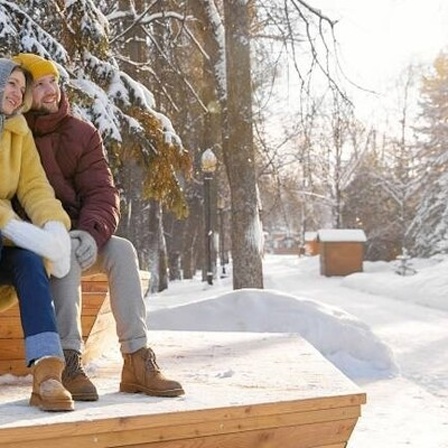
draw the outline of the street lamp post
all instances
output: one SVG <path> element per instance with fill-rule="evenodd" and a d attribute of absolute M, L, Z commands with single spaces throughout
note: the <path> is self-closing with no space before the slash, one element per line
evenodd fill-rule
<path fill-rule="evenodd" d="M 219 222 L 219 250 L 220 256 L 221 274 L 221 278 L 224 278 L 226 276 L 226 272 L 225 263 L 226 263 L 225 256 L 225 247 L 224 224 L 224 201 L 222 197 L 218 197 L 217 205 L 217 209 Z"/>
<path fill-rule="evenodd" d="M 212 217 L 212 213 L 211 208 L 212 204 L 211 197 L 211 184 L 213 180 L 217 164 L 217 158 L 211 149 L 206 149 L 201 156 L 201 169 L 203 174 L 204 188 L 204 207 L 205 229 L 205 248 L 206 270 L 206 280 L 209 285 L 213 285 L 213 261 L 212 257 L 214 240 L 213 240 Z"/>

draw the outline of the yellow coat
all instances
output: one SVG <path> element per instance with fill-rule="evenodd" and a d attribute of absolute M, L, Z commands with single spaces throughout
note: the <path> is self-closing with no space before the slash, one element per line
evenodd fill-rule
<path fill-rule="evenodd" d="M 14 217 L 18 219 L 12 207 L 11 201 L 15 194 L 33 224 L 42 227 L 47 221 L 54 220 L 61 221 L 69 230 L 70 220 L 59 201 L 55 197 L 54 191 L 48 181 L 43 168 L 30 130 L 23 116 L 17 115 L 6 120 L 0 139 L 0 230 Z M 14 303 L 16 298 L 13 286 L 1 285 L 0 290 L 0 311 L 6 309 Z M 3 240 L 3 244 L 10 244 L 10 242 Z"/>

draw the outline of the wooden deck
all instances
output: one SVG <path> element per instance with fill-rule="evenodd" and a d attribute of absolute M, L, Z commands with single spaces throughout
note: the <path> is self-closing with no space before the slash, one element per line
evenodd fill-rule
<path fill-rule="evenodd" d="M 121 368 L 119 353 L 114 359 L 100 359 L 92 376 L 100 394 L 100 401 L 92 403 L 76 403 L 76 411 L 68 413 L 46 413 L 27 406 L 31 383 L 25 378 L 17 383 L 17 377 L 10 384 L 1 377 L 0 414 L 0 447 L 29 448 L 115 447 L 150 448 L 345 448 L 367 398 L 363 392 L 305 341 L 296 335 L 256 333 L 190 332 L 151 332 L 151 338 L 160 364 L 166 374 L 181 381 L 186 391 L 186 396 L 174 398 L 159 398 L 117 392 Z"/>

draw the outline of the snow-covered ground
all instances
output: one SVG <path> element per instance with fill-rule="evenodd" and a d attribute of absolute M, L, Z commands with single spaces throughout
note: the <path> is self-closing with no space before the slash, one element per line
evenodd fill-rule
<path fill-rule="evenodd" d="M 221 331 L 298 332 L 367 393 L 367 401 L 349 444 L 349 448 L 448 448 L 448 261 L 443 258 L 412 261 L 417 274 L 408 277 L 395 274 L 394 263 L 364 263 L 364 272 L 342 277 L 326 277 L 319 275 L 319 257 L 304 258 L 267 255 L 264 262 L 265 287 L 263 291 L 254 290 L 232 291 L 230 278 L 218 279 L 212 287 L 197 280 L 172 282 L 168 290 L 149 298 L 149 323 L 152 329 L 171 329 Z"/>
<path fill-rule="evenodd" d="M 156 352 L 164 331 L 179 330 L 187 331 L 297 333 L 311 343 L 367 394 L 367 404 L 362 407 L 362 415 L 349 442 L 349 448 L 448 448 L 448 259 L 414 260 L 415 276 L 396 275 L 392 263 L 364 263 L 364 272 L 342 277 L 326 277 L 319 275 L 319 257 L 304 257 L 267 255 L 264 261 L 265 290 L 232 290 L 231 277 L 218 279 L 210 286 L 198 279 L 170 282 L 169 289 L 159 294 L 147 297 L 149 327 L 154 331 L 154 347 Z M 119 367 L 105 380 L 108 362 L 119 362 L 120 356 L 117 349 L 87 367 L 100 393 L 100 401 L 95 403 L 77 403 L 78 415 L 118 415 L 130 406 L 134 412 L 148 412 L 148 402 L 155 398 L 117 393 Z M 3 375 L 0 379 L 2 401 L 0 422 L 10 425 L 42 418 L 42 412 L 27 406 L 30 380 Z M 161 353 L 162 366 L 168 375 L 179 366 L 180 359 L 169 360 L 170 353 Z M 45 416 L 48 422 L 76 419 L 76 413 Z M 149 408 L 168 410 L 177 404 L 175 399 L 166 399 Z M 202 385 L 216 380 L 215 373 L 203 369 L 200 373 Z M 187 384 L 195 373 L 179 378 L 187 389 L 198 390 L 199 384 Z M 193 393 L 181 399 L 194 406 L 200 394 Z M 188 350 L 188 338 L 184 348 Z"/>

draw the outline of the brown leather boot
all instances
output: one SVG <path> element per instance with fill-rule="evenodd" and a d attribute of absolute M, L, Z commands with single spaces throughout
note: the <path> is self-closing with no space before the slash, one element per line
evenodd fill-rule
<path fill-rule="evenodd" d="M 36 406 L 45 411 L 74 411 L 74 404 L 71 395 L 63 386 L 61 378 L 62 371 L 64 368 L 64 362 L 60 359 L 56 357 L 45 357 L 40 359 L 32 366 L 33 382 L 33 387 L 31 397 L 29 403 L 32 406 Z"/>
<path fill-rule="evenodd" d="M 184 394 L 182 386 L 176 381 L 168 379 L 162 374 L 156 362 L 156 358 L 154 352 L 149 348 L 143 348 L 131 354 L 125 354 L 120 386 L 120 391 L 130 393 L 142 392 L 148 395 L 166 397 L 175 397 Z"/>
<path fill-rule="evenodd" d="M 66 349 L 64 353 L 66 364 L 65 368 L 62 374 L 62 381 L 65 388 L 71 393 L 73 400 L 78 401 L 97 401 L 99 397 L 95 386 L 88 377 L 83 368 L 82 363 L 81 354 L 74 350 Z"/>

